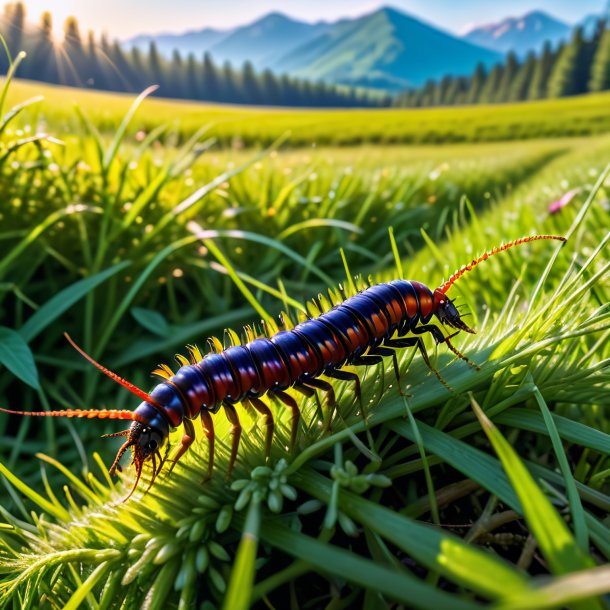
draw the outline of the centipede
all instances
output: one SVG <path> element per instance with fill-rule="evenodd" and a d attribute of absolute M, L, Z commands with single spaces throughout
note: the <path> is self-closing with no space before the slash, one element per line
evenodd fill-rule
<path fill-rule="evenodd" d="M 135 479 L 127 500 L 137 488 L 145 462 L 152 465 L 149 490 L 167 461 L 170 473 L 196 439 L 195 420 L 199 419 L 208 445 L 207 479 L 213 474 L 215 449 L 214 418 L 222 408 L 231 425 L 231 442 L 228 472 L 229 477 L 237 458 L 242 429 L 237 408 L 239 404 L 248 404 L 262 417 L 265 428 L 265 457 L 270 455 L 275 425 L 272 411 L 262 397 L 268 396 L 277 399 L 291 411 L 289 450 L 295 446 L 301 415 L 297 400 L 286 391 L 291 388 L 311 397 L 318 391 L 325 392 L 330 404 L 334 403 L 334 390 L 330 380 L 340 380 L 353 383 L 355 398 L 361 399 L 360 376 L 346 368 L 378 364 L 391 357 L 397 381 L 400 387 L 400 373 L 396 351 L 411 347 L 415 348 L 432 374 L 449 390 L 448 385 L 430 360 L 424 340 L 425 335 L 431 336 L 437 345 L 443 344 L 457 357 L 476 369 L 480 367 L 453 345 L 452 340 L 461 331 L 474 334 L 475 330 L 468 326 L 447 293 L 458 279 L 492 256 L 524 243 L 541 240 L 567 241 L 564 237 L 553 235 L 532 235 L 517 239 L 491 249 L 462 267 L 434 290 L 419 281 L 400 279 L 372 285 L 345 299 L 328 310 L 268 337 L 262 337 L 204 355 L 195 345 L 186 346 L 190 357 L 176 355 L 180 368 L 175 372 L 167 365 L 161 365 L 152 373 L 162 380 L 148 393 L 108 369 L 91 357 L 66 334 L 66 338 L 79 353 L 103 373 L 138 397 L 142 401 L 133 411 L 113 409 L 74 409 L 25 412 L 1 408 L 2 412 L 24 416 L 112 419 L 132 421 L 128 429 L 103 436 L 126 437 L 109 470 L 110 476 L 114 475 L 125 453 L 131 448 Z M 184 433 L 173 453 L 169 458 L 169 434 L 181 426 Z"/>

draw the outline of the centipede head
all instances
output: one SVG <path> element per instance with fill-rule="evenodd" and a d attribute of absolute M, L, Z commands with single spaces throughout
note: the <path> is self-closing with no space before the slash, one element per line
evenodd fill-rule
<path fill-rule="evenodd" d="M 468 326 L 461 318 L 460 314 L 452 300 L 440 289 L 436 289 L 433 294 L 434 298 L 434 313 L 441 323 L 457 330 L 462 330 L 469 333 L 476 334 L 476 331 Z"/>
<path fill-rule="evenodd" d="M 111 476 L 115 474 L 116 470 L 120 470 L 120 461 L 128 449 L 132 448 L 132 463 L 136 471 L 136 478 L 133 486 L 125 501 L 132 495 L 136 488 L 140 479 L 144 463 L 152 459 L 152 470 L 151 479 L 147 491 L 153 484 L 163 465 L 164 461 L 159 452 L 166 439 L 166 435 L 155 428 L 134 420 L 129 429 L 113 434 L 104 435 L 104 437 L 113 437 L 122 436 L 127 437 L 125 443 L 121 446 L 109 471 Z"/>

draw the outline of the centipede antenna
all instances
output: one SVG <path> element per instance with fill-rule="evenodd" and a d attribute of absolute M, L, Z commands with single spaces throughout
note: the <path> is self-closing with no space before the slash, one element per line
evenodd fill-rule
<path fill-rule="evenodd" d="M 500 246 L 493 248 L 474 260 L 469 264 L 464 266 L 453 274 L 449 279 L 442 284 L 438 289 L 444 293 L 448 291 L 456 280 L 466 273 L 470 271 L 480 263 L 499 253 L 521 244 L 539 240 L 556 240 L 565 242 L 566 238 L 562 236 L 548 235 L 534 235 L 520 238 L 506 243 Z"/>
<path fill-rule="evenodd" d="M 156 401 L 148 394 L 139 388 L 108 369 L 96 361 L 74 342 L 68 334 L 69 333 L 64 333 L 64 335 L 68 341 L 77 352 L 102 372 L 115 381 L 146 402 L 156 405 Z"/>
<path fill-rule="evenodd" d="M 0 412 L 4 412 L 10 414 L 26 416 L 47 417 L 66 417 L 70 418 L 74 417 L 79 418 L 115 419 L 134 420 L 134 415 L 132 411 L 124 410 L 115 410 L 103 409 L 99 410 L 91 409 L 71 409 L 52 411 L 19 411 L 0 408 Z"/>

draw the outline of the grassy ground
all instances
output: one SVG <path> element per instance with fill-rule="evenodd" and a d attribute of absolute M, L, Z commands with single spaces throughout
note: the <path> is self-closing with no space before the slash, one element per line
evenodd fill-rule
<path fill-rule="evenodd" d="M 149 132 L 160 124 L 169 124 L 181 140 L 188 138 L 203 125 L 213 123 L 212 133 L 223 145 L 235 148 L 268 145 L 289 132 L 292 146 L 331 145 L 418 143 L 445 143 L 517 140 L 550 137 L 570 137 L 604 133 L 610 130 L 610 116 L 607 111 L 610 94 L 603 93 L 571 98 L 515 104 L 448 108 L 416 109 L 329 110 L 260 108 L 161 100 L 151 100 L 138 116 L 135 127 Z M 125 94 L 107 94 L 23 81 L 15 84 L 8 99 L 13 104 L 26 98 L 43 95 L 45 99 L 36 109 L 33 119 L 43 125 L 52 125 L 54 134 L 78 132 L 80 125 L 73 108 L 76 103 L 102 132 L 111 132 L 130 106 L 131 98 Z"/>
<path fill-rule="evenodd" d="M 480 372 L 430 344 L 433 361 L 453 390 L 448 392 L 409 349 L 398 354 L 406 399 L 398 394 L 391 364 L 354 370 L 362 376 L 365 419 L 349 383 L 334 382 L 338 411 L 295 393 L 303 417 L 295 452 L 287 452 L 289 412 L 271 402 L 277 430 L 270 460 L 265 464 L 261 419 L 239 406 L 245 431 L 234 476 L 226 481 L 230 429 L 222 412 L 216 418 L 216 468 L 212 481 L 200 484 L 209 453 L 201 437 L 169 478 L 160 478 L 150 492 L 117 505 L 132 482 L 130 469 L 115 483 L 104 474 L 116 446 L 98 435 L 119 430 L 115 422 L 0 418 L 0 468 L 7 490 L 0 507 L 0 608 L 246 608 L 252 603 L 272 608 L 428 607 L 475 608 L 605 607 L 601 595 L 608 593 L 610 430 L 605 410 L 609 405 L 608 183 L 603 171 L 610 157 L 608 136 L 452 146 L 329 148 L 270 152 L 214 151 L 204 133 L 179 147 L 134 137 L 142 123 L 182 105 L 147 100 L 129 128 L 118 125 L 119 101 L 99 134 L 49 99 L 47 133 L 62 135 L 63 145 L 38 136 L 27 112 L 0 127 L 0 312 L 0 406 L 21 409 L 84 407 L 134 408 L 133 397 L 88 366 L 68 347 L 62 333 L 68 330 L 89 352 L 147 390 L 150 370 L 187 344 L 261 318 L 272 321 L 281 309 L 295 317 L 304 299 L 341 282 L 350 293 L 357 272 L 381 282 L 402 275 L 434 286 L 486 248 L 534 231 L 570 236 L 565 248 L 543 241 L 496 257 L 463 278 L 452 290 L 479 334 L 455 339 L 458 346 L 482 367 Z M 529 105 L 505 123 L 528 122 Z M 387 229 L 392 226 L 400 259 L 396 261 Z M 107 96 L 96 102 L 111 109 Z M 272 129 L 258 120 L 255 129 Z"/>

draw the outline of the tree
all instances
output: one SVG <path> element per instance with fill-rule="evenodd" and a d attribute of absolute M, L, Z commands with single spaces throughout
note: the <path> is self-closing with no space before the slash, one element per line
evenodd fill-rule
<path fill-rule="evenodd" d="M 528 92 L 535 68 L 537 60 L 534 53 L 530 52 L 516 74 L 514 78 L 508 93 L 507 101 L 522 101 L 528 99 Z"/>
<path fill-rule="evenodd" d="M 37 31 L 33 38 L 33 46 L 27 64 L 27 77 L 52 83 L 58 83 L 57 60 L 54 50 L 52 36 L 52 15 L 48 12 L 44 12 L 41 17 L 41 21 Z"/>
<path fill-rule="evenodd" d="M 179 51 L 175 49 L 172 54 L 172 58 L 169 71 L 169 81 L 170 89 L 165 91 L 165 95 L 174 98 L 186 98 L 186 73 L 183 60 Z"/>
<path fill-rule="evenodd" d="M 220 81 L 217 69 L 212 59 L 210 54 L 206 52 L 203 60 L 201 84 L 201 93 L 202 99 L 213 101 L 222 101 L 224 96 L 224 101 L 234 101 L 235 92 L 234 91 L 232 68 L 229 64 L 225 64 L 225 70 L 222 79 L 226 79 L 225 86 L 226 91 L 223 93 L 220 86 Z"/>
<path fill-rule="evenodd" d="M 527 98 L 532 100 L 541 99 L 547 97 L 548 91 L 548 81 L 554 65 L 555 59 L 561 52 L 561 46 L 554 54 L 551 48 L 551 44 L 547 41 L 544 45 L 542 55 L 536 61 L 528 90 Z"/>
<path fill-rule="evenodd" d="M 239 89 L 240 89 L 239 77 L 234 71 L 230 62 L 226 61 L 223 65 L 222 74 L 220 81 L 221 86 L 219 88 L 219 100 L 226 102 L 236 103 L 241 101 Z M 204 95 L 206 95 L 204 88 Z"/>
<path fill-rule="evenodd" d="M 513 81 L 519 70 L 519 63 L 514 52 L 509 52 L 505 63 L 503 72 L 494 101 L 499 102 L 504 102 L 508 101 Z"/>
<path fill-rule="evenodd" d="M 201 99 L 199 72 L 200 72 L 197 62 L 193 53 L 189 53 L 187 57 L 185 80 L 186 96 L 190 99 Z"/>
<path fill-rule="evenodd" d="M 479 101 L 482 103 L 494 103 L 497 99 L 498 90 L 502 79 L 504 68 L 503 64 L 496 64 L 492 69 L 488 76 L 484 85 L 482 88 Z"/>
<path fill-rule="evenodd" d="M 156 44 L 153 39 L 150 44 L 148 55 L 148 63 L 151 77 L 153 82 L 150 84 L 155 84 L 159 85 L 161 95 L 170 95 L 168 83 L 165 77 L 165 72 L 162 58 L 160 56 Z"/>
<path fill-rule="evenodd" d="M 85 85 L 98 89 L 105 89 L 107 88 L 97 52 L 97 46 L 93 32 L 89 30 L 88 37 L 86 57 L 87 73 L 83 75 Z"/>
<path fill-rule="evenodd" d="M 242 73 L 242 88 L 244 96 L 243 102 L 250 104 L 258 104 L 262 103 L 262 97 L 258 78 L 254 70 L 253 64 L 249 61 L 246 61 L 243 66 Z M 311 94 L 307 97 L 311 98 Z"/>
<path fill-rule="evenodd" d="M 64 26 L 64 58 L 60 65 L 60 76 L 62 83 L 72 86 L 83 86 L 83 74 L 86 61 L 85 54 L 80 33 L 77 19 L 71 16 L 66 19 Z"/>
<path fill-rule="evenodd" d="M 465 102 L 468 104 L 475 104 L 479 102 L 479 98 L 487 77 L 487 72 L 483 63 L 479 63 L 476 68 L 474 73 L 470 80 Z"/>
<path fill-rule="evenodd" d="M 590 91 L 601 91 L 610 89 L 610 29 L 606 29 L 602 34 L 601 39 L 594 57 L 589 84 Z"/>
<path fill-rule="evenodd" d="M 582 27 L 577 27 L 571 41 L 563 49 L 560 54 L 549 78 L 548 91 L 549 97 L 555 98 L 560 97 L 574 95 L 585 92 L 587 88 L 589 73 L 589 68 L 587 60 L 588 54 L 588 49 L 584 39 L 583 31 Z"/>
<path fill-rule="evenodd" d="M 277 79 L 271 70 L 267 69 L 263 73 L 261 77 L 261 87 L 264 97 L 264 103 L 272 105 L 281 105 L 280 87 Z M 323 105 L 331 105 L 329 102 Z"/>

